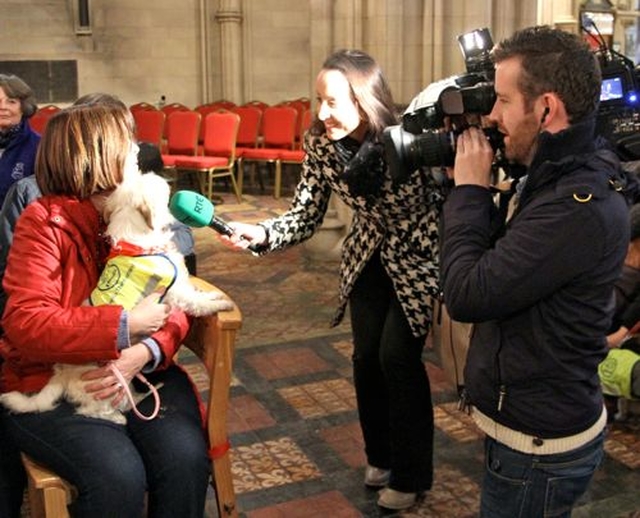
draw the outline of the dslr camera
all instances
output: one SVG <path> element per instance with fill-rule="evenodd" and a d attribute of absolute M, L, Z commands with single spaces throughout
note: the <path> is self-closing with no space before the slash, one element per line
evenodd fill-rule
<path fill-rule="evenodd" d="M 455 156 L 456 137 L 469 126 L 469 115 L 487 115 L 492 109 L 496 98 L 494 88 L 495 69 L 490 57 L 493 42 L 489 29 L 483 27 L 457 37 L 465 61 L 466 73 L 454 76 L 432 83 L 415 97 L 404 112 L 401 125 L 386 127 L 383 136 L 386 157 L 393 180 L 402 182 L 415 170 L 421 167 L 453 166 Z M 482 128 L 494 151 L 503 148 L 503 138 L 496 128 Z"/>

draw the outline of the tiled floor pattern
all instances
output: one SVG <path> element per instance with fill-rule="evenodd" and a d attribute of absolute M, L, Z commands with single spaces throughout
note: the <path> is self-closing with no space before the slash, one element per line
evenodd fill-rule
<path fill-rule="evenodd" d="M 196 232 L 199 275 L 222 286 L 239 304 L 245 316 L 236 354 L 229 424 L 232 446 L 233 473 L 241 516 L 248 518 L 318 518 L 393 516 L 377 508 L 375 492 L 362 485 L 364 461 L 350 366 L 351 342 L 346 323 L 332 330 L 327 326 L 335 305 L 336 263 L 311 263 L 299 248 L 261 258 L 229 251 L 216 240 L 210 230 L 202 229 Z M 434 353 L 426 349 L 425 364 L 431 380 L 436 419 L 435 456 L 435 486 L 411 509 L 396 515 L 408 517 L 477 517 L 482 466 L 482 436 L 467 415 L 457 410 L 454 391 L 444 377 Z M 613 425 L 608 435 L 605 460 L 590 489 L 572 516 L 577 517 L 640 518 L 640 421 Z M 246 196 L 244 205 L 233 204 L 229 196 L 216 210 L 219 217 L 255 221 L 283 211 L 287 200 L 277 202 L 270 197 Z M 206 386 L 204 374 L 184 359 L 200 386 Z M 209 516 L 216 516 L 213 499 L 208 503 Z"/>

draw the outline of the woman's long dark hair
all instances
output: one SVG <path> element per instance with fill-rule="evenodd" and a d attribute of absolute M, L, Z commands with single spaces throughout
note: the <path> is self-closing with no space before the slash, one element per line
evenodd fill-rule
<path fill-rule="evenodd" d="M 390 89 L 380 67 L 372 57 L 363 51 L 344 49 L 334 53 L 327 58 L 322 67 L 323 70 L 336 70 L 341 72 L 347 80 L 350 86 L 352 94 L 367 123 L 369 131 L 376 141 L 380 138 L 385 127 L 397 124 L 397 114 Z M 322 122 L 316 119 L 313 128 L 317 134 L 325 129 Z"/>

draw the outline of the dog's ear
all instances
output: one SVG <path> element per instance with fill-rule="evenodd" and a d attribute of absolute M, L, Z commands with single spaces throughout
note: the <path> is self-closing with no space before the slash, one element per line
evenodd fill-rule
<path fill-rule="evenodd" d="M 167 181 L 160 176 L 154 173 L 147 173 L 142 176 L 142 183 L 140 192 L 145 194 L 141 196 L 142 205 L 139 209 L 145 220 L 151 229 L 160 230 L 157 226 L 161 228 L 168 223 L 168 207 L 170 195 L 170 187 Z"/>
<path fill-rule="evenodd" d="M 137 208 L 138 209 L 146 224 L 150 229 L 155 230 L 154 225 L 155 217 L 153 204 L 147 203 L 148 199 L 143 195 Z"/>

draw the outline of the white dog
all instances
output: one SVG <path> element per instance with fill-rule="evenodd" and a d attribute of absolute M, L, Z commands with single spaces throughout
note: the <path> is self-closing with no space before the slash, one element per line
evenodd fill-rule
<path fill-rule="evenodd" d="M 161 288 L 166 288 L 164 299 L 171 307 L 176 307 L 193 316 L 201 316 L 232 309 L 233 304 L 220 293 L 199 291 L 189 280 L 189 275 L 182 256 L 173 245 L 172 233 L 167 226 L 174 221 L 169 209 L 170 187 L 164 179 L 153 173 L 128 175 L 125 181 L 106 199 L 103 217 L 108 222 L 107 233 L 112 243 L 112 252 L 96 287 L 87 302 L 92 305 L 117 304 L 130 309 L 146 296 Z M 40 412 L 53 409 L 62 397 L 77 405 L 77 413 L 86 416 L 107 419 L 123 425 L 126 421 L 121 412 L 129 409 L 129 402 L 135 410 L 135 401 L 125 401 L 119 410 L 113 407 L 110 400 L 96 400 L 84 390 L 87 382 L 80 379 L 81 375 L 95 365 L 55 364 L 53 377 L 41 391 L 33 395 L 28 395 L 15 391 L 0 395 L 0 402 L 13 412 Z M 135 396 L 136 401 L 145 398 L 148 394 Z"/>

